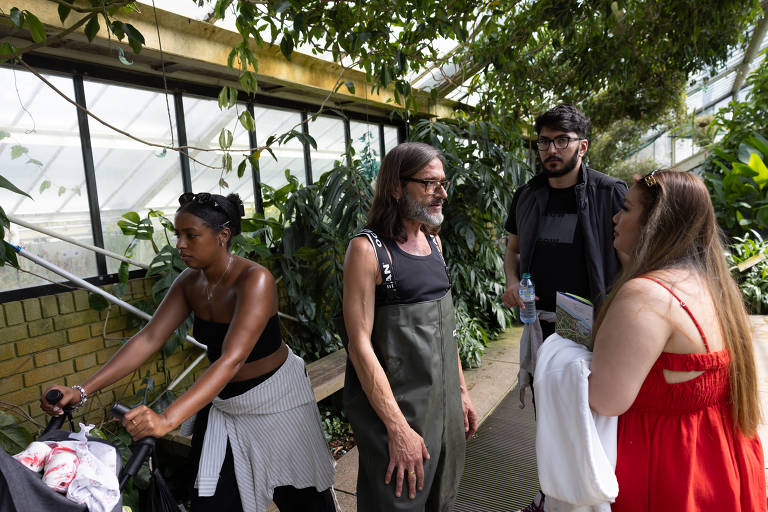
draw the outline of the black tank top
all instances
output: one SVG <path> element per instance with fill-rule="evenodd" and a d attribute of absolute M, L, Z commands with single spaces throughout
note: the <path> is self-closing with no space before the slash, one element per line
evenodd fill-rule
<path fill-rule="evenodd" d="M 207 345 L 207 356 L 210 362 L 212 363 L 221 357 L 223 341 L 229 328 L 229 323 L 214 322 L 201 319 L 195 315 L 193 327 L 193 333 L 195 338 L 202 343 Z M 269 320 L 260 337 L 246 361 L 249 362 L 261 359 L 273 353 L 280 348 L 281 342 L 280 329 L 278 315 L 274 314 Z"/>
<path fill-rule="evenodd" d="M 419 256 L 406 253 L 393 241 L 381 238 L 389 251 L 392 259 L 392 273 L 395 283 L 396 293 L 394 297 L 388 293 L 383 283 L 376 286 L 375 305 L 380 306 L 394 304 L 409 304 L 434 300 L 442 298 L 450 289 L 450 283 L 445 264 L 434 237 L 427 236 L 432 253 L 425 256 Z"/>

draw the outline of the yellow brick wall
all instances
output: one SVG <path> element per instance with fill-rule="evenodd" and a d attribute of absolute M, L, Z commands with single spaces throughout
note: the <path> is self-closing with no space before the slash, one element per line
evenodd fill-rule
<path fill-rule="evenodd" d="M 122 340 L 134 333 L 128 329 L 128 313 L 117 305 L 101 312 L 90 309 L 87 290 L 77 290 L 36 298 L 0 304 L 0 410 L 9 410 L 8 405 L 18 406 L 41 425 L 47 421 L 39 406 L 39 399 L 43 391 L 53 384 L 73 385 L 81 383 L 116 352 Z M 105 417 L 105 412 L 116 399 L 131 405 L 138 389 L 142 388 L 141 380 L 148 370 L 154 379 L 156 389 L 163 388 L 184 370 L 202 352 L 186 343 L 182 350 L 166 358 L 166 371 L 164 375 L 161 355 L 157 355 L 136 372 L 89 398 L 87 404 L 76 413 L 75 417 L 97 423 Z M 151 297 L 151 284 L 150 280 L 139 279 L 130 281 L 128 302 Z M 177 396 L 193 382 L 207 366 L 205 359 L 174 391 Z M 24 422 L 30 431 L 37 428 L 32 422 Z"/>

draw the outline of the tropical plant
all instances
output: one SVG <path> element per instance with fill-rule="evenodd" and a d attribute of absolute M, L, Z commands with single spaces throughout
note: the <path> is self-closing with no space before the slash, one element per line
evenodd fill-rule
<path fill-rule="evenodd" d="M 730 246 L 730 251 L 726 255 L 732 273 L 739 286 L 745 303 L 752 314 L 763 314 L 768 313 L 768 260 L 766 260 L 766 252 L 768 248 L 768 243 L 756 230 L 750 230 L 743 236 L 733 238 L 733 242 Z"/>
<path fill-rule="evenodd" d="M 763 230 L 768 229 L 768 174 L 763 158 L 768 154 L 768 140 L 759 134 L 754 133 L 740 143 L 737 154 L 725 151 L 716 145 L 711 148 L 712 153 L 717 156 L 712 160 L 718 167 L 720 172 L 704 172 L 704 178 L 711 195 L 719 225 L 730 235 L 736 236 L 754 229 Z"/>
<path fill-rule="evenodd" d="M 18 419 L 15 415 L 9 414 L 4 412 L 0 412 L 0 449 L 9 454 L 15 454 L 20 452 L 26 448 L 33 439 L 31 435 L 20 423 Z"/>
<path fill-rule="evenodd" d="M 255 235 L 264 237 L 270 248 L 266 262 L 280 281 L 280 285 L 289 299 L 281 302 L 281 307 L 297 318 L 299 322 L 283 322 L 292 347 L 300 354 L 314 360 L 341 347 L 340 339 L 333 326 L 332 319 L 341 312 L 343 262 L 348 240 L 364 226 L 373 196 L 372 186 L 359 159 L 354 161 L 351 167 L 338 162 L 334 168 L 320 177 L 316 183 L 301 188 L 296 178 L 287 174 L 290 183 L 276 191 L 263 184 L 265 209 L 278 212 L 276 218 L 254 218 L 247 222 Z"/>
<path fill-rule="evenodd" d="M 341 4 L 324 0 L 272 0 L 261 3 L 227 0 L 200 0 L 211 7 L 210 21 L 232 16 L 240 38 L 231 49 L 226 63 L 237 74 L 240 90 L 225 84 L 218 97 L 221 108 L 234 108 L 239 94 L 258 93 L 258 47 L 278 46 L 283 57 L 289 61 L 297 47 L 316 54 L 330 54 L 334 61 L 346 67 L 356 66 L 365 72 L 364 88 L 390 88 L 396 106 L 408 112 L 423 112 L 451 92 L 478 100 L 478 108 L 468 110 L 475 120 L 491 121 L 510 130 L 529 121 L 535 113 L 556 102 L 580 103 L 589 114 L 599 132 L 624 119 L 649 127 L 678 107 L 689 75 L 725 62 L 732 47 L 745 44 L 750 26 L 761 13 L 759 0 L 717 2 L 704 9 L 694 0 L 645 1 L 639 0 L 581 2 L 576 0 L 494 1 L 481 2 L 424 0 L 416 3 L 381 0 Z M 127 20 L 136 5 L 128 0 L 75 2 L 50 0 L 50 8 L 57 7 L 63 29 L 53 34 L 30 9 L 12 7 L 6 15 L 16 30 L 26 32 L 33 43 L 22 46 L 16 40 L 0 43 L 0 61 L 14 61 L 26 66 L 24 54 L 66 39 L 73 32 L 82 31 L 89 41 L 106 31 L 121 63 L 131 65 L 122 46 L 126 45 L 137 55 L 145 44 L 144 36 Z M 236 168 L 239 176 L 271 146 L 287 136 L 300 137 L 301 131 L 294 130 L 268 138 L 256 151 L 241 153 L 239 165 L 233 167 L 232 132 L 223 128 L 219 138 L 223 158 L 219 168 L 229 172 Z M 418 91 L 411 86 L 412 76 L 436 72 L 446 77 L 427 90 Z M 335 91 L 344 86 L 350 95 L 357 96 L 355 82 L 340 74 Z M 246 110 L 238 115 L 243 128 L 251 130 L 255 121 Z M 444 52 L 444 40 L 456 44 L 452 50 Z M 165 146 L 167 150 L 182 151 L 177 147 Z"/>
<path fill-rule="evenodd" d="M 7 263 L 18 270 L 19 266 L 15 248 L 5 240 L 5 230 L 10 228 L 10 222 L 1 205 L 0 208 L 0 268 Z M 0 174 L 0 187 L 7 189 L 14 193 L 26 196 L 31 199 L 30 196 L 16 187 L 8 180 Z"/>
<path fill-rule="evenodd" d="M 708 147 L 708 157 L 704 164 L 704 170 L 713 173 L 721 173 L 721 167 L 717 162 L 728 164 L 737 160 L 742 144 L 757 133 L 768 139 L 768 61 L 763 60 L 754 72 L 747 77 L 745 84 L 746 95 L 742 100 L 734 99 L 725 107 L 716 112 L 710 124 L 704 137 L 716 141 L 712 146 Z M 762 153 L 763 157 L 767 157 L 766 153 Z"/>
<path fill-rule="evenodd" d="M 446 176 L 452 182 L 444 208 L 445 219 L 440 233 L 450 274 L 457 318 L 457 334 L 462 360 L 469 366 L 479 365 L 481 356 L 487 341 L 508 325 L 513 317 L 511 310 L 503 305 L 500 298 L 505 289 L 503 268 L 504 236 L 503 225 L 514 190 L 530 176 L 530 169 L 513 155 L 522 153 L 522 136 L 510 134 L 492 123 L 472 123 L 460 118 L 456 123 L 419 121 L 411 128 L 410 139 L 425 142 L 441 149 L 446 159 Z"/>

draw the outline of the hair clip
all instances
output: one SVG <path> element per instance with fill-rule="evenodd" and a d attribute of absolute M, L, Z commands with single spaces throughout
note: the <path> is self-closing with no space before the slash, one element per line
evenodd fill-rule
<path fill-rule="evenodd" d="M 645 184 L 648 188 L 652 188 L 659 184 L 654 176 L 654 174 L 659 170 L 657 169 L 650 172 L 650 173 L 643 177 L 643 180 Z"/>

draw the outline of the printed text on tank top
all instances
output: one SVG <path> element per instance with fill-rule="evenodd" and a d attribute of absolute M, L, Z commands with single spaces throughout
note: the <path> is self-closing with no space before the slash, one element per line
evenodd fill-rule
<path fill-rule="evenodd" d="M 686 312 L 694 324 L 704 344 L 707 354 L 712 354 L 707 338 L 701 326 L 686 303 L 668 286 L 659 280 L 649 276 L 640 276 L 641 278 L 650 280 L 656 283 L 668 291 Z M 702 375 L 705 371 L 675 371 L 664 369 L 663 372 L 665 379 L 669 384 L 675 384 L 690 381 Z"/>

